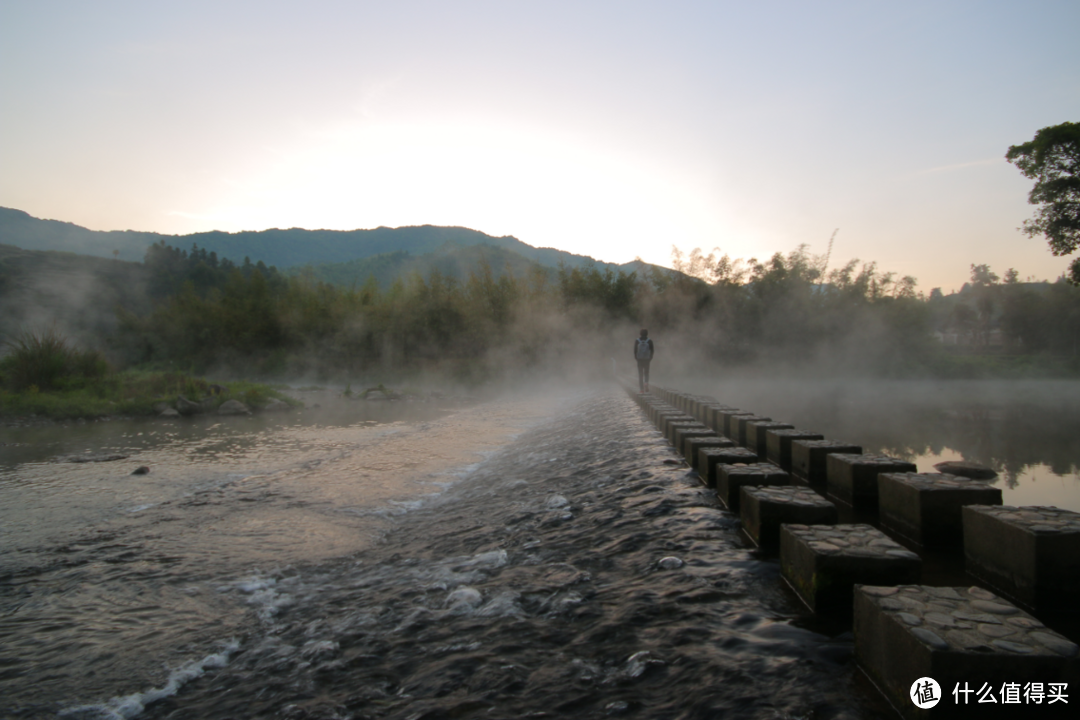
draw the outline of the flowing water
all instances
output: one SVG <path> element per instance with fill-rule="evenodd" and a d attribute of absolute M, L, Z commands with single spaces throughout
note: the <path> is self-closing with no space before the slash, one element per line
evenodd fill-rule
<path fill-rule="evenodd" d="M 612 388 L 512 397 L 456 410 L 417 404 L 339 403 L 338 408 L 281 416 L 4 428 L 0 442 L 0 717 L 25 718 L 507 718 L 511 717 L 786 718 L 876 717 L 886 712 L 853 669 L 849 628 L 813 622 L 780 581 L 776 560 L 747 549 L 734 516 L 721 509 L 629 399 Z M 815 386 L 741 382 L 694 388 L 724 401 L 916 462 L 921 470 L 953 456 L 987 463 L 999 470 L 1007 502 L 1053 504 L 1078 510 L 1077 384 Z"/>
<path fill-rule="evenodd" d="M 758 557 L 739 539 L 737 518 L 721 509 L 626 396 L 611 389 L 490 402 L 444 415 L 393 423 L 217 420 L 5 431 L 0 480 L 0 717 L 171 718 L 718 717 L 820 718 L 873 716 L 879 709 L 852 669 L 850 633 L 811 622 L 780 581 L 775 561 Z M 57 462 L 63 456 L 86 452 L 130 457 L 101 463 Z M 129 475 L 139 464 L 151 466 L 150 475 Z"/>

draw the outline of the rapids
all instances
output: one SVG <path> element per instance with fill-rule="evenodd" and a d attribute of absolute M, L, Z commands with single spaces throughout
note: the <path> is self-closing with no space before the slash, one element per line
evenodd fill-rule
<path fill-rule="evenodd" d="M 89 718 L 463 718 L 474 717 L 823 718 L 872 716 L 881 710 L 852 668 L 850 632 L 813 623 L 780 581 L 777 563 L 751 551 L 738 534 L 737 517 L 723 510 L 624 394 L 608 389 L 561 398 L 484 405 L 433 421 L 397 427 L 272 430 L 261 451 L 205 468 L 193 492 L 163 489 L 143 498 L 134 490 L 116 499 L 117 517 L 92 528 L 74 526 L 75 509 L 59 513 L 71 527 L 51 527 L 35 547 L 9 550 L 5 531 L 0 708 L 6 716 Z"/>

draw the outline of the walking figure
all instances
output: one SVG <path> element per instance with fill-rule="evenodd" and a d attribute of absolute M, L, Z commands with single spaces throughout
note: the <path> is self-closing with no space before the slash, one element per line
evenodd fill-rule
<path fill-rule="evenodd" d="M 637 362 L 640 392 L 645 393 L 649 392 L 649 366 L 654 354 L 654 345 L 652 340 L 648 338 L 648 329 L 641 329 L 639 338 L 635 340 L 634 352 L 634 356 Z"/>

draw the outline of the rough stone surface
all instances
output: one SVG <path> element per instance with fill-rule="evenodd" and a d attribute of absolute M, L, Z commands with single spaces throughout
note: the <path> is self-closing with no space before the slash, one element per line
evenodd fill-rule
<path fill-rule="evenodd" d="M 876 508 L 878 504 L 878 476 L 882 473 L 897 473 L 916 472 L 916 464 L 888 456 L 847 453 L 832 453 L 826 457 L 826 471 L 828 494 L 852 506 L 864 506 Z"/>
<path fill-rule="evenodd" d="M 748 421 L 746 425 L 746 447 L 756 452 L 760 457 L 765 458 L 767 451 L 767 432 L 771 430 L 788 429 L 793 429 L 792 425 L 786 423 L 774 421 Z"/>
<path fill-rule="evenodd" d="M 708 447 L 719 448 L 728 448 L 735 447 L 735 443 L 728 438 L 717 435 L 715 433 L 711 436 L 691 437 L 687 437 L 683 444 L 683 454 L 687 461 L 696 470 L 698 469 L 699 451 L 704 448 Z"/>
<path fill-rule="evenodd" d="M 721 464 L 750 464 L 759 461 L 756 453 L 741 447 L 708 447 L 698 450 L 698 471 L 704 483 L 710 487 L 716 487 L 718 478 L 717 467 Z"/>
<path fill-rule="evenodd" d="M 882 473 L 878 478 L 880 523 L 882 527 L 922 547 L 959 547 L 963 539 L 961 507 L 965 505 L 1001 505 L 1002 491 L 984 482 L 957 476 L 932 473 Z"/>
<path fill-rule="evenodd" d="M 787 523 L 807 525 L 824 524 L 835 524 L 837 520 L 837 507 L 811 489 L 803 486 L 745 486 L 741 488 L 740 515 L 743 528 L 751 539 L 760 547 L 776 547 L 779 543 L 780 525 Z"/>
<path fill-rule="evenodd" d="M 1026 710 L 1033 717 L 1076 717 L 1075 698 L 1069 697 L 1069 704 L 1025 701 L 1024 688 L 1030 683 L 1042 683 L 1045 692 L 1049 683 L 1068 683 L 1067 695 L 1076 694 L 1078 647 L 1008 602 L 981 588 L 917 586 L 884 587 L 863 585 L 854 590 L 854 627 L 855 657 L 860 666 L 905 718 L 948 717 L 992 717 L 996 716 L 1023 717 Z M 942 696 L 936 708 L 920 711 L 909 697 L 912 684 L 921 677 L 932 677 L 940 684 Z M 996 703 L 978 702 L 983 683 L 988 685 Z M 1005 703 L 1006 684 L 1015 684 L 1015 703 Z M 964 695 L 965 688 L 975 691 Z"/>
<path fill-rule="evenodd" d="M 717 475 L 717 495 L 726 506 L 733 512 L 739 512 L 741 499 L 740 490 L 745 486 L 787 485 L 789 481 L 789 474 L 770 463 L 754 463 L 752 464 L 718 464 L 716 469 Z"/>
<path fill-rule="evenodd" d="M 791 471 L 793 475 L 804 480 L 812 485 L 824 485 L 826 481 L 826 459 L 829 454 L 836 453 L 858 454 L 862 452 L 861 446 L 830 440 L 793 440 L 791 444 Z"/>
<path fill-rule="evenodd" d="M 967 570 L 1016 602 L 1038 611 L 1074 610 L 1080 599 L 1080 514 L 1054 507 L 1027 507 L 966 505 L 962 509 L 964 545 Z"/>
<path fill-rule="evenodd" d="M 851 612 L 853 586 L 857 584 L 890 585 L 918 582 L 922 564 L 918 556 L 887 537 L 880 531 L 866 524 L 818 525 L 784 524 L 780 532 L 780 557 L 782 574 L 800 597 L 817 614 L 845 614 Z"/>
<path fill-rule="evenodd" d="M 824 440 L 823 434 L 793 429 L 771 429 L 766 432 L 766 452 L 765 456 L 768 461 L 776 464 L 788 472 L 792 471 L 791 449 L 793 440 Z"/>

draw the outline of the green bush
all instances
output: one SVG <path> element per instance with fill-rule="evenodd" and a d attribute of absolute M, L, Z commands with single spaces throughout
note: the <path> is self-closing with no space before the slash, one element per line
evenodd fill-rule
<path fill-rule="evenodd" d="M 53 328 L 38 333 L 30 332 L 21 333 L 8 343 L 10 351 L 0 362 L 0 373 L 6 386 L 18 392 L 35 387 L 43 391 L 54 389 L 71 389 L 84 386 L 88 380 L 96 380 L 106 376 L 110 369 L 103 355 L 98 350 L 80 350 L 69 346 L 64 338 Z"/>

